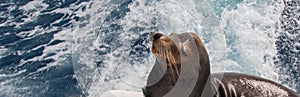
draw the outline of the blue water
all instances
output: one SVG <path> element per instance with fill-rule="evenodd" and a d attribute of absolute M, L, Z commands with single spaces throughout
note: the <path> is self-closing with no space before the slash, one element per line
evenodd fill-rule
<path fill-rule="evenodd" d="M 143 84 L 154 59 L 150 52 L 149 34 L 155 31 L 159 31 L 165 33 L 191 31 L 196 33 L 201 36 L 210 55 L 213 72 L 222 71 L 232 71 L 257 75 L 273 80 L 300 93 L 300 30 L 299 32 L 300 15 L 299 8 L 300 4 L 299 0 L 290 0 L 276 1 L 268 0 L 264 1 L 256 0 L 213 1 L 199 0 L 190 1 L 176 0 L 163 1 L 159 0 L 147 0 L 143 1 L 127 0 L 105 0 L 100 1 L 80 0 L 60 0 L 56 1 L 42 0 L 0 0 L 0 97 L 78 97 L 87 96 L 98 97 L 107 90 L 114 90 L 118 89 L 122 90 L 139 91 Z"/>

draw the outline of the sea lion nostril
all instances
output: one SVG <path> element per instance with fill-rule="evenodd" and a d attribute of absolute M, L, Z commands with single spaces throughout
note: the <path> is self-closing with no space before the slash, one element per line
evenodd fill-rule
<path fill-rule="evenodd" d="M 160 33 L 153 33 L 152 37 L 153 35 L 152 39 L 153 37 L 153 40 L 157 40 L 158 39 L 162 36 L 164 35 Z"/>

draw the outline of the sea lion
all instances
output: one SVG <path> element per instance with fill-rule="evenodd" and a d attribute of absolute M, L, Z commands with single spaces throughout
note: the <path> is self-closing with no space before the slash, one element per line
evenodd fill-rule
<path fill-rule="evenodd" d="M 151 35 L 152 45 L 151 51 L 156 57 L 156 62 L 149 75 L 147 81 L 147 85 L 143 89 L 143 93 L 145 97 L 300 97 L 297 93 L 275 82 L 256 76 L 244 74 L 236 73 L 222 73 L 210 74 L 210 64 L 208 54 L 200 38 L 197 34 L 193 33 L 189 33 L 177 34 L 173 33 L 168 36 L 157 32 L 156 32 Z"/>

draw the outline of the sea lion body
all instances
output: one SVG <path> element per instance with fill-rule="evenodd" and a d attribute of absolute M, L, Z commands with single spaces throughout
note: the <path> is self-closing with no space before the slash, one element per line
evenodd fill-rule
<path fill-rule="evenodd" d="M 273 81 L 256 76 L 238 73 L 214 73 L 216 74 L 211 74 L 211 84 L 214 91 L 214 97 L 299 97 L 299 95 L 295 92 Z"/>
<path fill-rule="evenodd" d="M 210 74 L 210 66 L 208 54 L 199 36 L 193 33 L 174 34 L 173 33 L 168 36 L 158 33 L 152 33 L 152 52 L 157 58 L 156 62 L 153 67 L 147 80 L 147 85 L 143 89 L 143 93 L 145 97 L 300 97 L 297 93 L 279 84 L 269 80 L 260 77 L 249 75 L 237 73 L 222 73 Z M 195 46 L 193 48 L 193 42 L 195 42 Z M 192 86 L 185 86 L 187 85 L 194 85 Z"/>

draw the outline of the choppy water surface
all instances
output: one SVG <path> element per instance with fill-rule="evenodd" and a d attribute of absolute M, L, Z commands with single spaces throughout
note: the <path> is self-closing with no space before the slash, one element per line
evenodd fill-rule
<path fill-rule="evenodd" d="M 11 97 L 76 97 L 87 96 L 98 97 L 104 92 L 108 90 L 118 90 L 141 91 L 141 87 L 145 85 L 147 77 L 155 59 L 150 52 L 149 33 L 157 31 L 167 34 L 171 33 L 194 32 L 200 35 L 209 53 L 213 72 L 233 71 L 261 76 L 273 80 L 286 86 L 300 93 L 299 71 L 300 65 L 300 33 L 299 24 L 300 14 L 299 10 L 300 0 L 237 0 L 233 1 L 205 0 L 102 0 L 61 0 L 57 1 L 41 0 L 1 0 L 0 6 L 0 96 Z"/>

